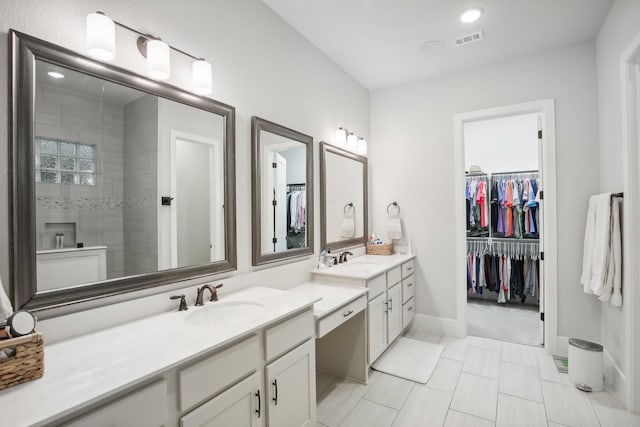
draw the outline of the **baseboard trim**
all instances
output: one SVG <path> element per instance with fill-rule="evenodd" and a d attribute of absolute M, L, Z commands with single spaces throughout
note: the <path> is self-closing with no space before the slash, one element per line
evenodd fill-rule
<path fill-rule="evenodd" d="M 603 369 L 605 380 L 605 387 L 619 398 L 626 405 L 627 399 L 626 401 L 627 382 L 626 377 L 621 369 L 615 362 L 605 347 L 603 354 Z"/>
<path fill-rule="evenodd" d="M 458 321 L 453 319 L 437 317 L 428 315 L 420 314 L 417 313 L 413 321 L 413 327 L 416 329 L 438 334 L 456 337 L 464 337 L 466 334 L 466 329 L 465 325 Z"/>

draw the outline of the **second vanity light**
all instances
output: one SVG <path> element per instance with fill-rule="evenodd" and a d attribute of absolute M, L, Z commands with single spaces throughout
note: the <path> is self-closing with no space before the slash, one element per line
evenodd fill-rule
<path fill-rule="evenodd" d="M 348 132 L 347 129 L 340 127 L 336 132 L 335 145 L 341 148 L 343 148 L 361 155 L 367 155 L 367 142 L 365 138 L 359 137 L 353 133 Z"/>
<path fill-rule="evenodd" d="M 212 65 L 203 58 L 197 57 L 167 44 L 158 38 L 143 33 L 128 26 L 111 19 L 102 12 L 98 11 L 87 16 L 86 22 L 88 55 L 102 61 L 114 60 L 116 51 L 115 34 L 115 24 L 139 35 L 137 42 L 138 50 L 147 58 L 147 74 L 154 80 L 167 80 L 170 76 L 170 49 L 174 50 L 193 59 L 192 70 L 193 91 L 199 95 L 209 95 L 212 91 Z"/>

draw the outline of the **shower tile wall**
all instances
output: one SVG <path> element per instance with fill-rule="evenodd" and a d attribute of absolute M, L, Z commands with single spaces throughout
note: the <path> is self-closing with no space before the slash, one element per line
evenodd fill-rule
<path fill-rule="evenodd" d="M 107 245 L 107 278 L 123 276 L 124 271 L 123 204 L 123 161 L 124 110 L 122 106 L 38 84 L 36 92 L 36 135 L 38 136 L 96 145 L 97 182 L 95 186 L 52 184 L 37 183 L 36 236 L 38 250 L 55 248 L 54 237 L 45 231 L 45 223 L 75 223 L 77 242 L 82 242 L 84 246 Z M 76 242 L 65 242 L 67 246 Z"/>
<path fill-rule="evenodd" d="M 125 143 L 124 158 L 124 241 L 127 252 L 124 267 L 126 275 L 158 271 L 157 180 L 158 124 L 158 100 L 156 96 L 146 95 L 141 98 L 126 105 L 124 135 Z"/>

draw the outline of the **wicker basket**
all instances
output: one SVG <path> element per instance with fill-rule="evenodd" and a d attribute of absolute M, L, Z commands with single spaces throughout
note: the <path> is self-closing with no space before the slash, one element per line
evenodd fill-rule
<path fill-rule="evenodd" d="M 0 361 L 0 390 L 25 382 L 42 377 L 44 370 L 44 341 L 41 333 L 36 332 L 31 335 L 3 340 L 0 340 L 0 350 L 14 347 L 16 351 L 15 355 L 5 360 Z"/>
<path fill-rule="evenodd" d="M 393 254 L 393 243 L 386 243 L 381 245 L 377 245 L 369 243 L 366 243 L 366 253 L 372 255 L 389 255 Z"/>

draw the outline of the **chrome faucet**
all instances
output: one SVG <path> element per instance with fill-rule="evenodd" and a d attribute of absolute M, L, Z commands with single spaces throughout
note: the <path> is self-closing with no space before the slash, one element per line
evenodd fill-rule
<path fill-rule="evenodd" d="M 204 284 L 202 287 L 198 288 L 196 301 L 195 304 L 196 306 L 200 306 L 204 305 L 203 299 L 204 291 L 208 289 L 210 292 L 211 296 L 209 301 L 218 301 L 217 290 L 223 286 L 223 284 L 221 284 L 214 286 L 211 284 Z"/>
<path fill-rule="evenodd" d="M 354 256 L 352 255 L 354 254 L 349 251 L 343 251 L 339 256 L 339 263 L 346 263 L 348 260 L 348 256 Z"/>
<path fill-rule="evenodd" d="M 180 295 L 176 295 L 170 296 L 170 299 L 173 300 L 180 299 L 179 311 L 184 311 L 188 309 L 186 301 L 185 296 L 184 294 Z"/>

